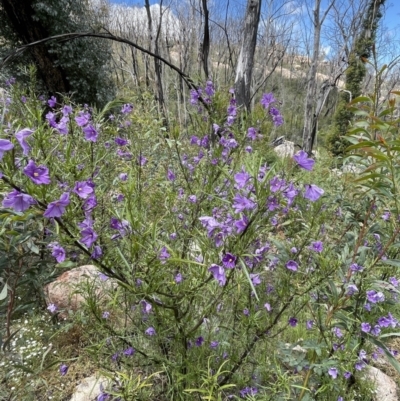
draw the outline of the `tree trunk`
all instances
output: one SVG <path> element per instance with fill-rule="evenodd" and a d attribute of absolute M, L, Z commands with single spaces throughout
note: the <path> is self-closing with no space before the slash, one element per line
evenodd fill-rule
<path fill-rule="evenodd" d="M 210 43 L 209 22 L 209 12 L 207 6 L 207 0 L 202 0 L 202 6 L 204 14 L 204 32 L 203 39 L 202 52 L 203 70 L 204 68 L 205 78 L 208 79 L 209 77 L 209 72 L 208 63 L 209 57 Z"/>
<path fill-rule="evenodd" d="M 32 7 L 33 0 L 0 0 L 0 2 L 10 21 L 17 35 L 23 44 L 27 44 L 33 42 L 46 38 L 50 36 L 41 23 L 33 18 L 34 10 Z M 66 93 L 69 89 L 69 85 L 63 70 L 59 67 L 55 66 L 55 59 L 48 51 L 45 44 L 31 47 L 31 53 L 37 66 L 38 72 L 49 92 L 53 94 L 59 92 Z"/>
<path fill-rule="evenodd" d="M 320 41 L 322 25 L 330 9 L 333 5 L 335 0 L 332 0 L 322 17 L 320 17 L 320 12 L 321 0 L 315 0 L 315 7 L 313 11 L 313 20 L 312 22 L 314 26 L 313 45 L 313 51 L 310 68 L 307 79 L 307 86 L 305 103 L 304 114 L 303 137 L 303 150 L 309 154 L 311 154 L 314 141 L 317 130 L 317 120 L 318 116 L 316 112 L 316 108 L 317 80 L 317 69 L 319 61 L 320 51 Z"/>
<path fill-rule="evenodd" d="M 237 105 L 244 107 L 248 110 L 250 109 L 251 91 L 251 83 L 254 61 L 254 56 L 256 48 L 258 28 L 260 17 L 261 4 L 262 0 L 248 0 L 245 18 L 245 24 L 240 52 L 236 67 L 235 90 Z"/>
<path fill-rule="evenodd" d="M 161 61 L 154 57 L 155 80 L 156 88 L 156 99 L 159 105 L 160 111 L 164 122 L 164 126 L 168 127 L 168 123 L 166 106 L 164 97 L 164 93 L 162 83 L 162 66 Z M 156 36 L 153 38 L 153 25 L 150 7 L 149 0 L 145 0 L 145 6 L 147 14 L 148 20 L 148 27 L 150 38 L 150 49 L 155 55 L 159 56 L 159 47 L 158 40 L 162 25 L 162 0 L 159 6 L 160 8 L 160 18 Z"/>

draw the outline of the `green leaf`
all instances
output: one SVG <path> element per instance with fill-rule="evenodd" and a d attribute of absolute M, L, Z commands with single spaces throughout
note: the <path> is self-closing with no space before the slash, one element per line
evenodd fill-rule
<path fill-rule="evenodd" d="M 372 99 L 370 97 L 364 96 L 360 96 L 352 100 L 349 104 L 350 105 L 356 104 L 362 102 L 372 102 Z"/>
<path fill-rule="evenodd" d="M 248 279 L 249 284 L 257 300 L 258 302 L 259 300 L 259 298 L 256 291 L 251 279 L 247 270 L 247 268 L 244 262 L 240 257 L 239 260 L 242 266 L 242 268 L 245 274 L 247 279 Z"/>
<path fill-rule="evenodd" d="M 6 283 L 0 293 L 0 301 L 4 300 L 5 298 L 6 300 L 8 289 L 7 285 Z"/>
<path fill-rule="evenodd" d="M 387 348 L 386 345 L 377 339 L 373 337 L 367 333 L 361 332 L 361 336 L 365 338 L 372 343 L 378 347 L 382 349 L 391 365 L 396 369 L 399 374 L 400 372 L 400 363 L 395 359 L 391 353 Z"/>
<path fill-rule="evenodd" d="M 385 260 L 381 260 L 381 263 L 389 265 L 395 267 L 400 267 L 400 260 L 394 259 L 387 259 Z"/>
<path fill-rule="evenodd" d="M 396 332 L 397 333 L 393 332 L 391 333 L 386 333 L 379 336 L 381 338 L 397 337 L 395 336 L 400 337 L 400 333 Z"/>
<path fill-rule="evenodd" d="M 58 264 L 57 266 L 63 268 L 72 268 L 76 267 L 76 263 L 71 261 L 65 261 L 63 262 Z"/>

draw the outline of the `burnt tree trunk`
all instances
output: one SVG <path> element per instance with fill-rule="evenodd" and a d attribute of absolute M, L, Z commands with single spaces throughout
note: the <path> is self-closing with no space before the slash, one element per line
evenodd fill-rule
<path fill-rule="evenodd" d="M 34 10 L 32 6 L 33 0 L 0 0 L 0 3 L 4 10 L 17 36 L 23 44 L 27 44 L 49 37 L 50 35 L 41 23 L 33 18 L 34 14 Z M 44 44 L 31 47 L 31 53 L 38 69 L 38 73 L 43 81 L 49 92 L 54 94 L 57 92 L 65 93 L 69 91 L 69 85 L 63 70 L 55 65 L 56 60 Z"/>
<path fill-rule="evenodd" d="M 209 24 L 209 11 L 207 5 L 207 0 L 202 0 L 202 6 L 204 14 L 204 31 L 202 49 L 202 54 L 203 68 L 205 75 L 205 79 L 209 78 L 209 69 L 208 65 L 209 61 L 210 41 Z"/>
<path fill-rule="evenodd" d="M 237 105 L 244 107 L 248 110 L 250 109 L 251 93 L 251 81 L 254 63 L 254 57 L 256 48 L 258 28 L 260 18 L 261 4 L 262 0 L 248 0 L 245 18 L 245 23 L 241 48 L 236 68 L 235 89 Z"/>

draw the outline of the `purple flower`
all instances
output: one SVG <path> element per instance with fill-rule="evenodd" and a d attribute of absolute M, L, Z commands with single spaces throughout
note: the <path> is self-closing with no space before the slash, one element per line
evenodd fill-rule
<path fill-rule="evenodd" d="M 68 366 L 64 364 L 62 364 L 59 369 L 61 376 L 65 376 L 67 374 L 68 370 Z"/>
<path fill-rule="evenodd" d="M 328 374 L 334 379 L 336 379 L 338 374 L 338 369 L 334 367 L 333 367 L 328 370 Z"/>
<path fill-rule="evenodd" d="M 375 325 L 371 330 L 371 334 L 374 336 L 377 336 L 381 333 L 381 329 L 379 325 Z"/>
<path fill-rule="evenodd" d="M 82 209 L 86 212 L 91 212 L 97 205 L 97 200 L 95 195 L 93 194 L 86 199 L 82 207 Z"/>
<path fill-rule="evenodd" d="M 306 328 L 307 330 L 311 330 L 314 324 L 314 321 L 312 320 L 307 320 L 306 323 Z"/>
<path fill-rule="evenodd" d="M 318 200 L 324 193 L 324 190 L 313 184 L 305 184 L 305 189 L 304 198 L 309 200 L 313 202 Z"/>
<path fill-rule="evenodd" d="M 79 112 L 78 116 L 75 117 L 75 120 L 78 126 L 82 127 L 89 123 L 89 122 L 91 118 L 90 114 L 85 112 Z"/>
<path fill-rule="evenodd" d="M 358 289 L 356 285 L 354 284 L 349 284 L 347 288 L 347 294 L 345 294 L 350 296 L 359 291 L 358 290 Z"/>
<path fill-rule="evenodd" d="M 297 271 L 298 270 L 298 266 L 297 262 L 293 261 L 294 260 L 289 260 L 286 264 L 286 268 L 293 271 Z"/>
<path fill-rule="evenodd" d="M 356 370 L 360 371 L 364 369 L 366 365 L 364 361 L 359 361 L 357 362 L 356 362 L 354 367 L 355 367 Z"/>
<path fill-rule="evenodd" d="M 320 253 L 323 251 L 323 243 L 320 241 L 316 241 L 312 242 L 310 247 L 308 248 L 311 250 L 315 252 Z"/>
<path fill-rule="evenodd" d="M 251 139 L 252 140 L 256 140 L 257 136 L 257 130 L 253 127 L 249 127 L 251 128 L 248 128 L 247 134 L 247 138 Z"/>
<path fill-rule="evenodd" d="M 206 86 L 204 90 L 206 94 L 210 97 L 214 95 L 215 91 L 214 89 L 213 82 L 209 80 L 206 82 Z"/>
<path fill-rule="evenodd" d="M 52 303 L 48 305 L 47 310 L 52 313 L 54 314 L 58 309 L 58 307 L 53 303 Z"/>
<path fill-rule="evenodd" d="M 89 195 L 93 193 L 93 189 L 91 185 L 89 185 L 88 181 L 85 181 L 81 182 L 76 182 L 73 190 L 80 198 L 85 199 L 89 197 Z"/>
<path fill-rule="evenodd" d="M 173 171 L 169 169 L 168 168 L 167 174 L 167 178 L 168 180 L 173 182 L 174 180 L 175 182 L 176 177 Z"/>
<path fill-rule="evenodd" d="M 149 328 L 145 330 L 145 334 L 151 336 L 157 335 L 156 334 L 156 332 L 154 328 L 153 327 L 149 327 Z"/>
<path fill-rule="evenodd" d="M 144 166 L 147 162 L 147 158 L 141 155 L 138 158 L 138 163 L 140 166 Z"/>
<path fill-rule="evenodd" d="M 390 219 L 391 213 L 389 211 L 385 211 L 383 215 L 381 217 L 384 221 L 388 221 Z"/>
<path fill-rule="evenodd" d="M 272 309 L 272 308 L 270 304 L 269 303 L 265 303 L 264 306 L 264 307 L 269 313 Z"/>
<path fill-rule="evenodd" d="M 97 244 L 94 248 L 92 253 L 91 256 L 92 259 L 100 259 L 102 257 L 103 253 L 102 248 L 98 245 Z"/>
<path fill-rule="evenodd" d="M 208 233 L 208 237 L 211 237 L 216 229 L 220 227 L 220 225 L 215 219 L 215 218 L 207 216 L 203 216 L 199 218 L 199 219 L 202 225 L 206 228 Z"/>
<path fill-rule="evenodd" d="M 240 189 L 244 187 L 250 179 L 250 175 L 242 168 L 242 170 L 241 172 L 234 175 L 234 179 L 236 183 L 237 188 Z"/>
<path fill-rule="evenodd" d="M 222 261 L 223 265 L 227 268 L 231 269 L 235 267 L 237 259 L 237 257 L 232 254 L 228 252 L 223 256 Z"/>
<path fill-rule="evenodd" d="M 165 246 L 161 249 L 159 256 L 159 260 L 161 260 L 161 263 L 164 264 L 165 264 L 167 259 L 170 258 L 170 255 L 167 250 Z"/>
<path fill-rule="evenodd" d="M 255 203 L 251 200 L 239 194 L 236 194 L 234 198 L 234 202 L 232 206 L 235 210 L 235 214 L 243 211 L 244 210 L 250 210 L 255 208 L 256 207 L 256 203 Z"/>
<path fill-rule="evenodd" d="M 364 333 L 369 333 L 371 330 L 371 325 L 369 323 L 365 322 L 361 323 L 361 331 L 366 332 Z"/>
<path fill-rule="evenodd" d="M 61 196 L 59 200 L 49 203 L 46 210 L 43 215 L 43 216 L 48 218 L 53 217 L 61 217 L 64 212 L 65 212 L 65 208 L 69 205 L 69 192 L 64 192 Z"/>
<path fill-rule="evenodd" d="M 397 288 L 399 286 L 399 282 L 397 278 L 395 277 L 390 277 L 389 280 L 390 284 L 391 284 L 395 287 Z"/>
<path fill-rule="evenodd" d="M 183 278 L 182 274 L 181 273 L 177 273 L 174 278 L 174 280 L 176 284 L 180 284 L 182 282 Z"/>
<path fill-rule="evenodd" d="M 258 389 L 254 387 L 245 387 L 245 388 L 239 391 L 239 393 L 241 398 L 245 398 L 248 394 L 250 396 L 254 396 L 258 393 Z"/>
<path fill-rule="evenodd" d="M 67 117 L 68 115 L 72 113 L 73 110 L 71 106 L 69 105 L 64 105 L 61 111 L 63 115 L 63 116 Z"/>
<path fill-rule="evenodd" d="M 271 107 L 269 111 L 269 113 L 272 117 L 273 124 L 277 127 L 281 126 L 284 122 L 283 116 L 281 115 L 279 110 L 273 107 Z"/>
<path fill-rule="evenodd" d="M 39 185 L 42 184 L 49 184 L 50 182 L 49 172 L 47 168 L 48 167 L 42 166 L 44 165 L 37 166 L 33 160 L 30 160 L 27 165 L 24 169 L 24 174 L 28 176 L 34 183 Z"/>
<path fill-rule="evenodd" d="M 119 175 L 119 179 L 122 181 L 127 181 L 128 176 L 127 173 L 122 173 L 120 174 Z"/>
<path fill-rule="evenodd" d="M 146 301 L 145 300 L 141 301 L 141 303 L 143 308 L 142 309 L 142 313 L 147 314 L 147 315 L 150 314 L 150 313 L 152 309 L 152 305 Z"/>
<path fill-rule="evenodd" d="M 343 374 L 343 375 L 345 379 L 348 379 L 352 376 L 351 372 L 347 371 Z"/>
<path fill-rule="evenodd" d="M 262 283 L 261 282 L 259 275 L 260 276 L 259 274 L 250 274 L 250 278 L 254 286 L 256 286 Z"/>
<path fill-rule="evenodd" d="M 237 220 L 236 219 L 234 223 L 236 230 L 237 234 L 239 234 L 243 232 L 246 228 L 249 222 L 246 216 L 244 214 L 241 219 Z"/>
<path fill-rule="evenodd" d="M 272 93 L 264 93 L 260 101 L 261 105 L 266 109 L 268 109 L 271 104 L 275 102 L 276 102 L 276 100 L 273 95 Z"/>
<path fill-rule="evenodd" d="M 11 208 L 18 212 L 22 212 L 28 209 L 31 205 L 36 203 L 34 199 L 29 195 L 24 193 L 22 193 L 17 190 L 13 190 L 12 192 L 8 193 L 2 203 L 3 207 L 7 208 Z"/>
<path fill-rule="evenodd" d="M 278 178 L 280 177 L 275 176 L 270 182 L 270 188 L 271 192 L 276 192 L 282 189 L 283 189 L 286 184 L 286 181 L 283 179 Z"/>
<path fill-rule="evenodd" d="M 290 317 L 288 321 L 289 325 L 293 327 L 296 327 L 298 322 L 298 319 L 294 317 Z"/>
<path fill-rule="evenodd" d="M 128 144 L 128 140 L 118 137 L 116 137 L 114 141 L 118 146 L 124 146 Z"/>
<path fill-rule="evenodd" d="M 62 263 L 65 259 L 66 257 L 66 253 L 64 248 L 62 247 L 57 243 L 52 243 L 54 244 L 49 244 L 49 248 L 53 249 L 52 250 L 52 256 L 56 259 L 58 263 Z"/>
<path fill-rule="evenodd" d="M 87 141 L 96 142 L 99 134 L 95 128 L 90 124 L 83 128 L 84 135 L 85 133 L 85 138 Z"/>
<path fill-rule="evenodd" d="M 363 267 L 357 264 L 358 263 L 354 263 L 350 265 L 350 269 L 354 272 L 359 272 L 363 270 Z"/>
<path fill-rule="evenodd" d="M 214 280 L 215 278 L 218 282 L 220 286 L 224 286 L 226 283 L 226 279 L 225 272 L 223 267 L 215 264 L 212 264 L 208 271 L 213 274 Z"/>
<path fill-rule="evenodd" d="M 110 278 L 108 276 L 103 273 L 100 272 L 99 275 L 100 280 L 102 281 L 106 281 Z"/>
<path fill-rule="evenodd" d="M 338 327 L 334 327 L 332 330 L 334 335 L 338 338 L 344 337 L 343 336 L 343 335 L 341 331 Z"/>
<path fill-rule="evenodd" d="M 135 352 L 135 350 L 131 347 L 128 348 L 123 351 L 123 354 L 126 356 L 133 356 Z"/>
<path fill-rule="evenodd" d="M 197 198 L 196 195 L 191 195 L 188 197 L 188 201 L 192 203 L 196 203 L 197 202 Z"/>
<path fill-rule="evenodd" d="M 369 302 L 374 303 L 383 302 L 385 299 L 385 297 L 383 293 L 381 292 L 377 292 L 374 290 L 370 290 L 366 292 L 367 298 Z"/>
<path fill-rule="evenodd" d="M 102 315 L 102 318 L 107 319 L 110 317 L 110 312 L 106 311 L 104 311 Z"/>
<path fill-rule="evenodd" d="M 15 136 L 23 150 L 23 154 L 26 155 L 29 153 L 30 149 L 30 147 L 26 141 L 26 138 L 33 134 L 34 132 L 35 131 L 28 128 L 25 128 L 15 134 Z"/>
<path fill-rule="evenodd" d="M 88 227 L 81 231 L 81 235 L 80 242 L 84 244 L 87 248 L 90 248 L 95 241 L 97 240 L 98 236 L 94 230 L 92 228 Z"/>
<path fill-rule="evenodd" d="M 196 346 L 198 346 L 198 347 L 202 345 L 204 342 L 204 338 L 201 336 L 197 338 L 195 342 Z"/>
<path fill-rule="evenodd" d="M 51 97 L 48 101 L 49 102 L 47 102 L 50 107 L 53 108 L 56 106 L 57 102 L 57 101 L 56 97 L 52 96 Z"/>
<path fill-rule="evenodd" d="M 4 152 L 8 151 L 14 148 L 14 145 L 8 140 L 4 139 L 0 139 L 0 160 L 3 158 Z"/>
<path fill-rule="evenodd" d="M 308 158 L 308 154 L 305 151 L 301 150 L 298 153 L 293 156 L 293 158 L 297 163 L 299 166 L 300 167 L 306 170 L 310 171 L 312 170 L 315 163 L 316 162 L 312 159 Z"/>
<path fill-rule="evenodd" d="M 132 112 L 133 108 L 134 107 L 130 104 L 124 104 L 121 109 L 121 113 L 124 114 L 128 114 Z"/>
<path fill-rule="evenodd" d="M 68 117 L 63 117 L 59 120 L 61 121 L 57 124 L 56 123 L 54 128 L 58 131 L 59 134 L 64 135 L 68 134 L 68 124 L 69 120 Z"/>
<path fill-rule="evenodd" d="M 219 343 L 218 341 L 211 341 L 210 346 L 210 348 L 214 349 L 218 347 Z"/>
<path fill-rule="evenodd" d="M 55 128 L 57 126 L 56 119 L 56 115 L 54 113 L 50 112 L 48 112 L 45 116 L 50 126 L 51 127 Z"/>

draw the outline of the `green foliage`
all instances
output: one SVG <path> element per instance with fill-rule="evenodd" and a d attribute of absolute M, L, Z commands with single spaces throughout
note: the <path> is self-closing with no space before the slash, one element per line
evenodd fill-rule
<path fill-rule="evenodd" d="M 115 96 L 115 87 L 112 79 L 110 62 L 111 56 L 111 42 L 92 38 L 82 38 L 68 41 L 56 41 L 46 45 L 49 53 L 54 57 L 56 65 L 60 67 L 68 82 L 70 91 L 74 100 L 79 103 L 87 103 L 102 107 Z M 34 11 L 32 17 L 44 30 L 50 36 L 66 33 L 96 31 L 100 29 L 104 21 L 103 9 L 95 10 L 88 1 L 66 0 L 55 1 L 51 0 L 36 0 L 31 3 Z M 9 46 L 2 48 L 6 51 L 21 44 L 21 33 L 13 31 L 6 15 L 2 9 L 2 21 L 5 21 L 0 30 L 0 35 L 4 37 Z M 17 65 L 13 64 L 10 66 L 14 76 L 18 71 Z M 22 65 L 26 65 L 28 60 L 24 59 Z M 44 66 L 40 66 L 42 74 Z"/>
<path fill-rule="evenodd" d="M 366 14 L 363 21 L 363 28 L 356 40 L 348 61 L 348 67 L 345 74 L 346 78 L 345 90 L 349 92 L 340 92 L 338 105 L 334 117 L 334 123 L 332 132 L 327 138 L 327 148 L 336 156 L 343 156 L 347 145 L 344 139 L 346 135 L 353 116 L 352 112 L 347 108 L 347 104 L 350 100 L 349 91 L 353 99 L 361 95 L 361 86 L 366 73 L 366 68 L 365 64 L 371 55 L 374 45 L 379 21 L 382 16 L 379 8 L 384 5 L 385 0 L 371 0 Z"/>
<path fill-rule="evenodd" d="M 37 201 L 21 214 L 22 219 L 33 214 L 46 231 L 46 240 L 59 243 L 66 251 L 67 261 L 82 264 L 93 263 L 112 280 L 109 292 L 100 296 L 94 286 L 86 285 L 87 307 L 81 309 L 78 315 L 85 330 L 94 363 L 114 381 L 107 391 L 125 399 L 192 400 L 224 400 L 230 395 L 255 400 L 337 400 L 339 396 L 366 399 L 359 373 L 378 346 L 389 356 L 386 339 L 392 337 L 398 311 L 396 273 L 398 262 L 397 191 L 398 187 L 396 125 L 390 110 L 382 110 L 381 117 L 369 114 L 375 100 L 364 98 L 354 100 L 351 111 L 361 117 L 350 139 L 355 154 L 367 168 L 356 181 L 357 187 L 329 173 L 329 162 L 317 164 L 311 172 L 301 169 L 293 159 L 265 165 L 265 138 L 250 140 L 247 136 L 248 126 L 256 126 L 266 138 L 271 134 L 269 117 L 260 109 L 253 115 L 238 116 L 231 125 L 226 124 L 226 96 L 217 94 L 209 106 L 209 114 L 194 107 L 190 110 L 192 123 L 184 131 L 174 127 L 166 139 L 161 122 L 153 118 L 154 104 L 146 97 L 128 99 L 135 106 L 131 112 L 122 101 L 111 102 L 98 112 L 63 100 L 72 110 L 68 117 L 67 134 L 61 134 L 42 119 L 43 105 L 33 97 L 25 103 L 14 101 L 7 110 L 5 121 L 13 128 L 3 137 L 14 144 L 13 150 L 5 151 L 0 164 L 4 197 L 10 200 L 13 188 L 32 197 Z M 23 171 L 30 159 L 49 168 L 51 184 L 38 185 Z M 51 219 L 42 216 L 65 192 L 69 192 L 69 203 L 59 215 Z M 95 140 L 89 140 L 76 118 L 87 112 L 98 134 Z M 26 140 L 31 148 L 24 154 L 15 133 L 25 126 L 36 129 Z M 93 190 L 84 198 L 78 190 L 87 184 Z M 70 336 L 71 326 L 62 325 L 65 342 Z M 214 122 L 222 128 L 217 137 L 211 135 Z M 54 109 L 56 121 L 61 118 L 64 108 Z M 88 227 L 92 230 L 90 242 L 83 233 Z M 311 196 L 310 189 L 323 190 Z M 348 371 L 354 381 L 343 377 Z"/>

